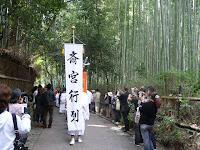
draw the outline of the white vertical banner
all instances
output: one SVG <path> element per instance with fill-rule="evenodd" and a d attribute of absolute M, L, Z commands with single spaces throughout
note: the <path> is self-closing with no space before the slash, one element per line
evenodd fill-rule
<path fill-rule="evenodd" d="M 81 111 L 82 104 L 81 106 L 81 97 L 80 97 L 83 90 L 83 45 L 81 44 L 64 44 L 65 58 L 65 63 L 66 83 L 67 103 L 67 109 L 68 127 L 68 131 L 75 131 L 82 130 L 82 121 L 81 114 L 79 113 L 83 113 Z"/>

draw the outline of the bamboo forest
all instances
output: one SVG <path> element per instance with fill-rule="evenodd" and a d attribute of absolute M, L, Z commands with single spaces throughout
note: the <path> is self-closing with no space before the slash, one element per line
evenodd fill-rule
<path fill-rule="evenodd" d="M 53 84 L 56 79 L 56 86 L 62 86 L 65 81 L 65 57 L 62 51 L 65 48 L 64 43 L 73 43 L 73 37 L 76 44 L 83 44 L 84 49 L 83 60 L 89 63 L 83 68 L 87 73 L 87 88 L 91 90 L 99 88 L 102 94 L 108 91 L 114 92 L 127 87 L 131 93 L 131 88 L 153 86 L 162 98 L 163 104 L 158 112 L 154 127 L 156 138 L 160 145 L 166 149 L 187 150 L 200 150 L 200 114 L 200 48 L 200 0 L 0 0 L 0 83 L 4 83 L 18 85 L 18 81 L 9 81 L 12 77 L 17 78 L 23 78 L 19 84 L 22 88 L 40 84 L 46 85 L 49 83 Z M 128 115 L 131 123 L 134 110 Z M 24 71 L 24 68 L 29 68 L 29 71 Z M 74 26 L 74 36 L 72 26 Z M 30 81 L 25 84 L 26 80 Z"/>

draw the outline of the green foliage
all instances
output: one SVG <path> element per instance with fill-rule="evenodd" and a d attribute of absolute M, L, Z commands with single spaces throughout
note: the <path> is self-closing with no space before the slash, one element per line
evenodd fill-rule
<path fill-rule="evenodd" d="M 145 62 L 140 62 L 140 65 L 136 67 L 135 71 L 137 72 L 138 76 L 140 76 L 142 78 L 146 78 L 147 76 L 147 69 L 144 63 Z"/>
<path fill-rule="evenodd" d="M 88 73 L 89 85 L 90 87 L 96 84 L 96 86 L 101 84 L 102 82 L 105 86 L 105 84 L 109 87 L 110 83 L 112 79 L 112 74 L 115 74 L 114 65 L 115 67 L 115 52 L 114 41 L 113 36 L 115 31 L 112 25 L 111 19 L 110 17 L 108 21 L 108 16 L 112 16 L 111 11 L 109 7 L 111 7 L 109 5 L 105 5 L 103 1 L 99 0 L 88 0 L 84 1 L 78 1 L 75 5 L 77 10 L 77 14 L 76 15 L 78 19 L 76 23 L 75 23 L 77 27 L 77 32 L 80 39 L 86 43 L 85 47 L 86 53 L 84 54 L 88 57 L 88 61 L 89 61 L 91 65 L 85 68 Z M 103 81 L 106 80 L 106 83 Z"/>
<path fill-rule="evenodd" d="M 31 45 L 33 53 L 31 54 L 34 56 L 34 60 L 42 60 L 46 59 L 49 64 L 51 62 L 52 67 L 54 66 L 51 70 L 49 65 L 49 71 L 51 72 L 52 76 L 56 78 L 60 76 L 64 79 L 64 65 L 59 64 L 64 64 L 64 60 L 61 51 L 62 47 L 62 43 L 66 43 L 70 42 L 72 33 L 71 26 L 75 24 L 76 28 L 75 33 L 78 38 L 86 44 L 84 47 L 85 51 L 85 55 L 89 58 L 88 60 L 91 65 L 86 67 L 85 68 L 89 75 L 88 79 L 91 79 L 89 83 L 91 88 L 95 84 L 101 85 L 105 87 L 105 83 L 109 89 L 110 81 L 112 80 L 111 75 L 116 75 L 117 74 L 114 69 L 115 62 L 112 60 L 115 56 L 115 52 L 114 41 L 112 37 L 115 29 L 110 30 L 107 26 L 111 20 L 107 20 L 107 16 L 109 13 L 105 11 L 109 8 L 101 1 L 94 1 L 78 1 L 73 3 L 69 2 L 67 8 L 62 9 L 59 13 L 57 12 L 54 22 L 53 21 L 50 27 L 48 23 L 43 24 L 41 30 L 33 30 L 31 39 L 32 37 Z M 49 75 L 43 72 L 43 80 Z M 45 66 L 44 61 L 41 61 L 41 66 Z M 80 43 L 80 41 L 76 40 L 76 43 Z M 56 68 L 55 66 L 61 66 Z M 56 70 L 54 74 L 54 70 Z M 106 79 L 106 83 L 104 82 Z M 44 67 L 41 68 L 45 69 Z"/>
<path fill-rule="evenodd" d="M 177 95 L 180 93 L 181 94 L 187 97 L 187 96 L 191 96 L 195 93 L 193 93 L 193 89 L 196 84 L 194 81 L 194 78 L 196 78 L 196 75 L 192 72 L 186 72 L 178 71 L 173 69 L 169 71 L 163 72 L 155 76 L 154 80 L 158 82 L 157 83 L 159 87 L 159 92 L 160 92 L 166 95 L 170 94 Z"/>
<path fill-rule="evenodd" d="M 5 0 L 1 1 L 0 5 L 2 9 L 1 17 L 6 19 L 0 20 L 0 25 L 3 25 L 3 29 L 8 32 L 3 34 L 3 39 L 5 39 L 6 34 L 8 35 L 7 44 L 8 42 L 7 48 L 11 48 L 17 44 L 18 45 L 24 46 L 23 44 L 24 42 L 31 43 L 30 39 L 32 39 L 35 32 L 41 31 L 43 26 L 46 25 L 50 28 L 54 22 L 56 17 L 60 10 L 61 9 L 66 6 L 66 3 L 62 0 L 63 1 L 57 0 L 52 0 L 48 1 L 44 0 L 32 0 L 28 1 L 24 0 L 17 1 L 19 0 L 6 1 L 8 0 Z M 7 8 L 10 11 L 6 11 Z M 8 30 L 6 28 L 7 26 Z M 4 47 L 4 45 L 1 46 Z"/>
<path fill-rule="evenodd" d="M 176 114 L 177 115 L 178 114 L 177 110 L 171 109 L 169 109 L 168 112 L 172 112 Z"/>
<path fill-rule="evenodd" d="M 163 120 L 157 121 L 155 123 L 155 127 L 156 139 L 161 143 L 167 147 L 169 148 L 173 148 L 172 147 L 178 150 L 179 149 L 184 147 L 184 143 L 186 139 L 181 135 L 182 129 L 176 126 L 172 118 L 168 117 L 164 116 L 166 117 L 163 117 Z"/>

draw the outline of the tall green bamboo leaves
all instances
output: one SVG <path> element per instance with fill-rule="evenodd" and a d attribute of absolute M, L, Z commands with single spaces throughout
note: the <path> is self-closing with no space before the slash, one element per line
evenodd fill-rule
<path fill-rule="evenodd" d="M 147 76 L 153 76 L 161 72 L 166 71 L 173 69 L 183 71 L 188 71 L 188 70 L 196 72 L 199 70 L 199 46 L 200 30 L 199 32 L 200 24 L 199 18 L 200 14 L 200 4 L 199 0 L 166 0 L 168 1 L 160 0 L 146 0 L 132 0 L 130 7 L 129 13 L 133 14 L 130 24 L 132 21 L 132 26 L 130 26 L 126 29 L 127 31 L 129 27 L 132 31 L 132 38 L 123 37 L 123 44 L 127 40 L 132 40 L 132 44 L 131 48 L 126 46 L 126 51 L 132 51 L 128 54 L 131 54 L 133 59 L 130 64 L 132 65 L 130 75 L 133 77 L 125 76 L 125 78 L 129 78 L 134 79 L 135 75 L 137 76 L 138 72 L 138 68 L 142 61 L 145 66 L 147 74 Z M 125 23 L 123 28 L 121 28 L 121 32 L 125 32 L 124 30 L 126 26 Z M 124 75 L 129 71 L 125 70 Z M 126 61 L 130 61 L 128 58 Z M 127 81 L 130 79 L 124 79 Z M 126 7 L 124 9 L 126 12 Z M 123 58 L 121 58 L 124 62 Z"/>
<path fill-rule="evenodd" d="M 2 0 L 0 3 L 1 14 L 0 15 L 0 28 L 0 32 L 2 36 L 2 38 L 0 38 L 0 47 L 9 48 L 13 49 L 17 52 L 22 51 L 22 54 L 28 54 L 29 51 L 25 51 L 29 49 L 31 39 L 33 36 L 33 32 L 40 31 L 41 29 L 44 25 L 48 26 L 47 31 L 53 24 L 59 11 L 65 6 L 64 0 L 60 1 L 60 0 L 53 1 L 39 0 L 28 0 L 30 1 L 24 0 Z"/>
<path fill-rule="evenodd" d="M 122 57 L 123 55 L 122 61 L 123 59 L 122 64 L 122 69 L 123 67 L 122 71 L 123 73 L 122 80 L 122 86 L 124 86 L 124 84 L 126 80 L 125 81 L 126 77 L 126 73 L 128 71 L 125 72 L 126 61 L 125 63 L 126 56 L 126 38 L 127 38 L 126 34 L 127 20 L 127 1 L 129 0 L 125 0 L 125 13 L 124 17 L 125 15 L 124 20 L 124 35 L 123 40 L 124 38 L 123 45 L 123 50 Z"/>
<path fill-rule="evenodd" d="M 11 7 L 10 1 L 3 0 L 3 4 L 1 0 L 0 17 L 0 46 L 5 47 L 9 38 L 9 34 L 12 30 L 16 34 L 13 39 L 18 42 L 18 45 L 22 46 L 22 52 L 27 54 L 28 43 L 33 51 L 37 51 L 33 45 L 44 45 L 45 48 L 51 48 L 50 44 L 45 45 L 50 40 L 46 40 L 44 31 L 52 31 L 47 29 L 52 28 L 58 30 L 64 26 L 70 29 L 72 24 L 76 25 L 79 38 L 83 40 L 86 44 L 86 52 L 92 65 L 88 67 L 90 83 L 95 82 L 94 84 L 102 84 L 106 79 L 108 85 L 115 85 L 115 88 L 124 86 L 130 84 L 132 80 L 137 80 L 137 77 L 147 78 L 172 69 L 182 71 L 189 71 L 198 72 L 199 68 L 200 32 L 200 0 L 105 0 L 79 0 L 70 2 L 67 8 L 62 9 L 61 5 L 64 1 L 58 1 L 49 3 L 45 0 L 37 1 L 30 0 L 28 1 L 22 0 L 23 5 L 22 9 L 18 8 L 17 14 L 8 14 L 6 9 Z M 24 18 L 22 23 L 20 19 L 16 19 L 12 29 L 11 20 L 20 15 Z M 55 28 L 53 27 L 57 16 L 64 20 L 58 23 Z M 60 39 L 66 39 L 66 35 L 60 33 Z M 51 36 L 55 41 L 57 34 Z M 43 32 L 40 32 L 40 26 L 42 26 Z M 26 21 L 27 15 L 31 16 Z M 63 11 L 67 12 L 63 16 Z M 28 11 L 30 7 L 32 11 Z M 38 37 L 37 39 L 32 37 Z"/>

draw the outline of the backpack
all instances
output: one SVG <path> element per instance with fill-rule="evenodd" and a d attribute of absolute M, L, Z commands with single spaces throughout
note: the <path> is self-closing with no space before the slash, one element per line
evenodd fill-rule
<path fill-rule="evenodd" d="M 110 104 L 111 98 L 110 96 L 106 96 L 104 103 L 107 105 Z"/>
<path fill-rule="evenodd" d="M 114 98 L 113 97 L 112 107 L 111 105 L 112 109 L 112 110 L 116 110 L 116 100 L 118 99 Z"/>

